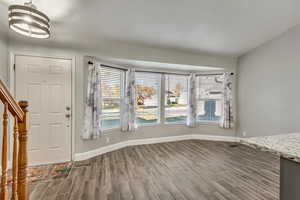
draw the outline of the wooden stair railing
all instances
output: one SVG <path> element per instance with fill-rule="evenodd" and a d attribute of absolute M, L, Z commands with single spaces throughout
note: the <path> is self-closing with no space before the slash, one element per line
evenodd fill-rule
<path fill-rule="evenodd" d="M 7 88 L 4 83 L 0 79 L 0 99 L 4 106 L 3 118 L 2 151 L 2 172 L 1 177 L 0 196 L 0 200 L 8 200 L 7 174 L 8 162 L 8 125 L 9 113 L 14 120 L 13 135 L 13 149 L 12 172 L 12 188 L 11 199 L 16 200 L 28 200 L 28 193 L 27 170 L 28 159 L 27 156 L 27 141 L 29 124 L 28 121 L 28 111 L 27 109 L 28 105 L 28 101 L 20 101 L 18 104 L 12 96 Z"/>

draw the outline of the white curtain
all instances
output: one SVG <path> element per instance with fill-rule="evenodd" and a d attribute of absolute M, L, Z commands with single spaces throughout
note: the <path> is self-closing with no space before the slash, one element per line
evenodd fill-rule
<path fill-rule="evenodd" d="M 102 129 L 101 125 L 102 103 L 101 85 L 100 76 L 100 64 L 95 62 L 93 64 L 89 63 L 88 70 L 87 85 L 87 89 L 86 93 L 87 95 L 85 105 L 84 127 L 83 131 L 82 132 L 82 138 L 85 139 L 96 139 L 100 136 L 101 136 Z"/>
<path fill-rule="evenodd" d="M 219 124 L 221 128 L 231 128 L 234 126 L 233 117 L 233 111 L 232 92 L 232 83 L 230 78 L 230 74 L 231 73 L 227 72 L 225 74 L 224 72 L 223 90 L 223 100 L 222 111 L 222 115 L 220 120 L 220 124 Z"/>
<path fill-rule="evenodd" d="M 136 119 L 136 85 L 135 74 L 135 70 L 134 68 L 130 68 L 126 73 L 125 96 L 124 94 L 122 113 L 121 115 L 122 123 L 122 131 L 133 131 L 137 128 Z"/>
<path fill-rule="evenodd" d="M 189 76 L 188 87 L 188 111 L 187 122 L 187 126 L 191 127 L 195 127 L 196 126 L 197 116 L 197 102 L 196 85 L 196 75 L 197 74 L 193 73 Z"/>

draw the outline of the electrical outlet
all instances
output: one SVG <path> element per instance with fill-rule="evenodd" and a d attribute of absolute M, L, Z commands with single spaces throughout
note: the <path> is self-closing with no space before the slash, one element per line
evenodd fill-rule
<path fill-rule="evenodd" d="M 246 137 L 247 134 L 246 131 L 243 131 L 242 134 L 243 137 Z"/>
<path fill-rule="evenodd" d="M 110 142 L 110 138 L 108 137 L 106 137 L 106 143 L 109 143 Z"/>

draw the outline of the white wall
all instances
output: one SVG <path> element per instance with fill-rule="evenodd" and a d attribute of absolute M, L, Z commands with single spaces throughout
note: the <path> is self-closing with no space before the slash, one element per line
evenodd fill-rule
<path fill-rule="evenodd" d="M 7 79 L 7 71 L 8 49 L 8 42 L 7 38 L 5 34 L 0 32 L 0 79 L 6 81 Z"/>
<path fill-rule="evenodd" d="M 7 7 L 0 2 L 0 78 L 3 80 L 7 80 L 7 67 L 8 49 L 8 42 L 7 25 L 8 27 L 7 20 Z"/>
<path fill-rule="evenodd" d="M 218 128 L 218 125 L 202 125 L 194 129 L 188 128 L 183 125 L 165 125 L 141 128 L 134 133 L 122 133 L 116 130 L 107 134 L 102 138 L 92 141 L 85 141 L 81 140 L 80 136 L 83 123 L 84 109 L 83 103 L 85 96 L 84 90 L 85 80 L 84 76 L 87 63 L 84 60 L 84 55 L 88 55 L 100 57 L 110 57 L 119 56 L 116 58 L 124 58 L 146 60 L 165 62 L 173 62 L 185 64 L 192 64 L 214 66 L 223 67 L 228 70 L 235 72 L 236 68 L 236 59 L 229 57 L 205 55 L 205 54 L 194 55 L 181 52 L 159 50 L 155 51 L 151 49 L 132 48 L 128 47 L 124 49 L 117 48 L 117 52 L 110 51 L 103 53 L 99 50 L 100 53 L 94 53 L 98 50 L 89 51 L 82 51 L 66 49 L 60 49 L 38 45 L 20 44 L 21 42 L 11 41 L 9 45 L 9 51 L 12 52 L 26 53 L 38 55 L 61 57 L 76 57 L 76 79 L 75 83 L 76 91 L 75 105 L 76 113 L 76 121 L 75 128 L 76 132 L 75 139 L 75 152 L 80 153 L 96 149 L 103 146 L 119 142 L 130 139 L 135 139 L 157 137 L 182 135 L 187 134 L 206 134 L 210 135 L 235 136 L 235 129 L 226 130 Z M 110 142 L 106 144 L 106 138 L 108 137 Z"/>
<path fill-rule="evenodd" d="M 295 27 L 276 39 L 273 40 L 239 58 L 237 70 L 238 70 L 238 117 L 239 123 L 237 132 L 240 137 L 244 130 L 247 134 L 247 137 L 280 134 L 292 132 L 300 132 L 300 92 L 299 88 L 300 84 L 300 25 Z"/>
<path fill-rule="evenodd" d="M 2 31 L 6 29 L 5 23 L 4 25 L 0 20 L 0 79 L 5 82 L 7 81 L 7 73 L 8 55 L 8 39 L 6 31 Z M 1 156 L 2 148 L 2 120 L 0 123 L 0 154 Z M 4 104 L 0 103 L 0 116 L 2 116 L 3 110 L 3 105 Z M 1 4 L 0 5 L 0 12 L 3 11 L 3 8 Z M 2 117 L 0 118 L 1 120 L 2 118 Z M 1 16 L 1 12 L 0 14 Z M 1 164 L 1 160 L 0 162 Z"/>

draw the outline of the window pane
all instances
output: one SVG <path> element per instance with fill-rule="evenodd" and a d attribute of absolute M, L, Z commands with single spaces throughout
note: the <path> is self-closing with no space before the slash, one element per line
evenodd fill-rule
<path fill-rule="evenodd" d="M 198 108 L 197 112 L 198 120 L 211 121 L 219 121 L 221 116 L 222 104 L 222 84 L 223 78 L 222 74 L 217 76 L 199 76 L 197 79 L 197 95 L 198 103 L 197 108 Z"/>
<path fill-rule="evenodd" d="M 221 111 L 220 107 L 221 105 L 221 101 L 219 100 L 203 100 L 199 102 L 198 107 L 201 107 L 197 110 L 199 110 L 198 115 L 198 120 L 211 121 L 219 121 L 221 116 Z"/>
<path fill-rule="evenodd" d="M 101 77 L 102 99 L 102 125 L 103 129 L 119 128 L 120 126 L 120 106 L 122 78 L 123 76 L 123 72 L 119 70 L 105 67 L 101 67 Z"/>
<path fill-rule="evenodd" d="M 103 99 L 102 104 L 103 107 L 102 112 L 102 125 L 103 129 L 107 129 L 118 128 L 120 127 L 120 99 Z"/>
<path fill-rule="evenodd" d="M 166 123 L 178 123 L 182 122 L 182 123 L 186 122 L 187 117 L 187 113 L 188 91 L 188 87 L 187 89 L 188 80 L 187 76 L 173 75 L 166 75 L 165 78 L 165 119 Z"/>
<path fill-rule="evenodd" d="M 137 122 L 139 125 L 148 124 L 159 123 L 160 119 L 160 88 L 161 76 L 160 74 L 150 73 L 136 73 L 136 84 L 137 90 L 136 88 L 137 94 Z"/>

